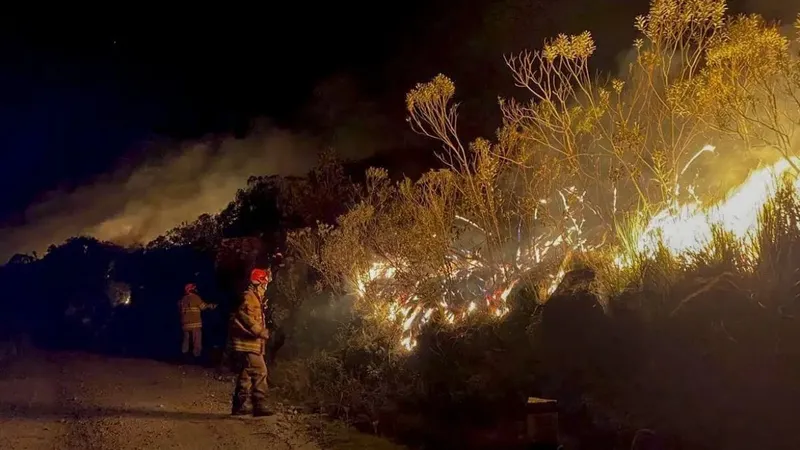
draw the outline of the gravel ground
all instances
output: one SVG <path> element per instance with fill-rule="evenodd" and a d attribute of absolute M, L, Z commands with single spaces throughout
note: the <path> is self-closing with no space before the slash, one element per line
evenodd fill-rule
<path fill-rule="evenodd" d="M 231 384 L 217 379 L 210 373 L 198 367 L 185 367 L 147 360 L 111 358 L 81 353 L 55 353 L 33 352 L 0 370 L 0 449 L 34 450 L 45 449 L 125 450 L 130 449 L 209 449 L 230 450 L 301 449 L 305 450 L 350 449 L 397 450 L 401 448 L 379 438 L 364 435 L 316 416 L 297 414 L 275 402 L 276 415 L 265 418 L 233 418 L 229 416 Z"/>

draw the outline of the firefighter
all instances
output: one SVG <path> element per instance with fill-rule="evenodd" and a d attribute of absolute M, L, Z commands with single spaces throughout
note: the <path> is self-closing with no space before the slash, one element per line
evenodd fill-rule
<path fill-rule="evenodd" d="M 250 273 L 250 284 L 243 294 L 242 304 L 231 315 L 229 327 L 229 348 L 231 352 L 232 360 L 237 376 L 232 402 L 232 415 L 239 415 L 249 414 L 245 407 L 248 399 L 252 400 L 252 413 L 255 417 L 272 415 L 266 405 L 267 387 L 267 369 L 264 358 L 266 342 L 269 338 L 269 333 L 266 327 L 264 311 L 266 304 L 265 293 L 271 278 L 271 271 L 257 268 Z"/>
<path fill-rule="evenodd" d="M 201 355 L 202 347 L 202 322 L 201 311 L 216 308 L 216 305 L 211 304 L 204 302 L 197 293 L 197 287 L 194 283 L 185 284 L 184 291 L 184 295 L 179 302 L 179 306 L 181 317 L 181 322 L 183 334 L 182 351 L 184 358 L 188 358 L 190 348 L 195 359 Z"/>

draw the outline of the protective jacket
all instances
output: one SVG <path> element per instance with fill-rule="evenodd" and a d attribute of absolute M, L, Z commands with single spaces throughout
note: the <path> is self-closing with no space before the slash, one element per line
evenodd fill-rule
<path fill-rule="evenodd" d="M 212 307 L 213 305 L 205 302 L 195 293 L 191 292 L 186 294 L 179 302 L 179 307 L 180 311 L 182 328 L 184 331 L 188 331 L 202 327 L 201 311 Z"/>
<path fill-rule="evenodd" d="M 252 286 L 243 293 L 243 300 L 240 306 L 235 310 L 231 316 L 229 324 L 229 349 L 234 351 L 259 354 L 263 355 L 265 351 L 265 339 L 261 336 L 265 329 L 265 319 L 262 300 L 260 299 L 255 286 Z"/>

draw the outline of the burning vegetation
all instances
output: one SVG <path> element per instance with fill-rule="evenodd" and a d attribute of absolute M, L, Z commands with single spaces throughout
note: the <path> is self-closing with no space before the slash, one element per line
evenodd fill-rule
<path fill-rule="evenodd" d="M 254 177 L 222 214 L 202 216 L 129 254 L 117 310 L 141 322 L 165 321 L 153 330 L 170 329 L 164 309 L 171 292 L 150 288 L 149 278 L 179 285 L 199 274 L 238 273 L 258 261 L 287 235 L 286 261 L 278 268 L 270 297 L 273 321 L 286 338 L 286 356 L 269 374 L 277 389 L 319 410 L 397 436 L 409 433 L 432 448 L 466 448 L 481 438 L 462 431 L 521 417 L 515 409 L 530 395 L 558 398 L 564 436 L 590 444 L 584 448 L 619 448 L 641 428 L 678 439 L 681 448 L 800 448 L 800 439 L 790 418 L 800 414 L 800 329 L 797 325 L 800 278 L 800 162 L 795 135 L 800 125 L 800 63 L 794 38 L 758 16 L 729 17 L 722 0 L 653 0 L 649 13 L 635 20 L 638 32 L 627 67 L 616 76 L 594 76 L 589 64 L 595 46 L 590 33 L 552 38 L 541 49 L 505 59 L 522 96 L 499 101 L 503 124 L 492 140 L 461 141 L 454 84 L 443 74 L 410 90 L 406 100 L 410 126 L 439 145 L 442 167 L 414 180 L 393 181 L 385 169 L 369 168 L 362 183 L 353 183 L 340 162 L 326 153 L 308 177 Z M 74 257 L 62 248 L 41 259 L 21 257 L 3 270 L 8 280 L 31 268 L 85 267 L 86 245 L 73 243 Z M 601 445 L 603 432 L 616 436 L 615 444 Z"/>
<path fill-rule="evenodd" d="M 335 224 L 320 224 L 291 233 L 287 241 L 292 252 L 320 275 L 321 285 L 353 299 L 358 319 L 339 333 L 340 346 L 307 359 L 308 386 L 319 386 L 317 400 L 345 411 L 362 411 L 376 424 L 387 414 L 433 408 L 425 419 L 447 429 L 438 419 L 496 422 L 532 390 L 560 399 L 569 434 L 597 448 L 600 437 L 587 430 L 655 429 L 662 435 L 677 436 L 685 448 L 747 448 L 755 441 L 786 449 L 800 444 L 782 420 L 800 413 L 793 389 L 798 371 L 796 311 L 800 236 L 800 164 L 795 133 L 800 125 L 800 65 L 794 37 L 756 15 L 728 17 L 724 0 L 653 0 L 649 13 L 636 19 L 637 37 L 628 64 L 618 76 L 594 76 L 589 64 L 595 45 L 589 32 L 548 40 L 540 50 L 507 57 L 506 62 L 525 99 L 499 99 L 503 123 L 494 138 L 465 143 L 459 136 L 454 84 L 443 74 L 410 90 L 405 100 L 412 128 L 442 145 L 438 155 L 444 167 L 414 180 L 391 181 L 383 169 L 369 169 L 363 191 Z M 491 418 L 462 417 L 466 412 L 482 411 Z M 578 425 L 583 410 L 592 424 Z M 758 428 L 746 424 L 768 417 Z"/>
<path fill-rule="evenodd" d="M 589 62 L 595 47 L 589 32 L 548 40 L 542 49 L 508 57 L 506 61 L 526 100 L 500 99 L 503 124 L 493 141 L 479 139 L 467 145 L 459 139 L 454 84 L 442 74 L 410 91 L 406 101 L 411 127 L 443 145 L 439 156 L 446 168 L 428 173 L 417 181 L 390 182 L 385 171 L 371 168 L 362 200 L 333 226 L 325 225 L 291 234 L 290 243 L 304 261 L 322 273 L 327 284 L 355 295 L 367 316 L 396 330 L 399 343 L 408 350 L 415 346 L 420 328 L 432 320 L 451 325 L 476 315 L 496 319 L 507 314 L 510 293 L 525 288 L 543 305 L 566 272 L 577 265 L 589 265 L 601 275 L 595 287 L 603 299 L 641 285 L 642 271 L 654 258 L 667 257 L 678 267 L 690 267 L 700 258 L 723 258 L 735 252 L 736 270 L 751 274 L 761 264 L 759 232 L 783 181 L 796 196 L 798 168 L 794 133 L 800 123 L 800 66 L 791 39 L 758 16 L 726 17 L 725 1 L 654 0 L 648 14 L 637 18 L 633 60 L 619 77 L 593 77 Z M 737 161 L 754 162 L 746 179 L 729 180 Z"/>

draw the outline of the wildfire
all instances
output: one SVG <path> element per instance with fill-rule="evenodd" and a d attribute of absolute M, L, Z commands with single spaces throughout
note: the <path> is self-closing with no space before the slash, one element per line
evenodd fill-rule
<path fill-rule="evenodd" d="M 481 310 L 482 304 L 490 317 L 502 318 L 508 311 L 507 298 L 520 283 L 520 276 L 543 263 L 556 248 L 577 252 L 593 250 L 587 243 L 583 230 L 584 221 L 569 206 L 566 196 L 573 195 L 582 203 L 584 197 L 573 188 L 558 193 L 568 220 L 564 232 L 553 237 L 539 236 L 526 243 L 520 243 L 510 262 L 489 267 L 478 258 L 468 258 L 466 252 L 453 251 L 451 258 L 459 282 L 474 277 L 483 282 L 483 287 L 465 307 L 453 305 L 444 297 L 434 306 L 423 305 L 415 293 L 404 295 L 390 302 L 386 319 L 399 324 L 402 330 L 401 346 L 409 350 L 415 348 L 417 331 L 438 312 L 447 324 L 454 324 Z M 790 160 L 783 159 L 774 164 L 751 173 L 744 183 L 734 188 L 719 203 L 706 205 L 694 196 L 694 201 L 684 204 L 675 202 L 652 216 L 640 232 L 633 249 L 634 255 L 620 251 L 615 259 L 617 266 L 622 268 L 630 265 L 634 256 L 652 257 L 662 244 L 675 258 L 684 258 L 709 247 L 715 226 L 745 244 L 753 237 L 759 226 L 758 219 L 763 207 L 775 194 L 778 180 L 795 164 L 800 166 L 800 158 Z M 398 269 L 380 261 L 375 263 L 356 284 L 356 293 L 361 296 L 367 295 L 367 287 L 378 281 L 392 280 Z M 568 269 L 563 258 L 555 271 L 546 276 L 546 295 L 552 295 Z M 707 145 L 693 156 L 681 172 L 682 175 L 703 152 L 714 152 L 714 147 Z M 482 232 L 481 226 L 464 217 L 455 217 Z M 694 187 L 686 186 L 686 191 L 693 195 Z M 795 189 L 800 193 L 800 179 L 795 184 Z M 678 185 L 675 192 L 676 198 L 682 187 Z M 617 199 L 615 190 L 614 205 Z"/>
<path fill-rule="evenodd" d="M 492 317 L 501 318 L 508 313 L 507 299 L 520 282 L 520 277 L 549 259 L 558 259 L 557 249 L 564 251 L 586 250 L 586 242 L 582 230 L 584 222 L 569 205 L 568 196 L 582 203 L 584 194 L 578 192 L 576 188 L 572 187 L 558 193 L 564 215 L 568 221 L 563 232 L 554 236 L 545 234 L 536 236 L 528 242 L 518 242 L 516 250 L 509 260 L 491 265 L 471 252 L 454 250 L 447 256 L 452 272 L 447 278 L 451 285 L 464 286 L 471 280 L 481 285 L 477 293 L 463 288 L 462 297 L 465 291 L 475 296 L 464 305 L 453 305 L 447 293 L 455 294 L 452 289 L 444 284 L 446 280 L 441 280 L 441 291 L 446 294 L 434 305 L 423 304 L 416 292 L 423 280 L 419 280 L 407 293 L 397 296 L 389 303 L 385 318 L 391 322 L 400 324 L 402 332 L 401 345 L 408 350 L 415 348 L 417 331 L 429 321 L 437 311 L 446 323 L 455 324 L 482 310 Z M 363 276 L 357 277 L 353 284 L 355 293 L 364 298 L 370 288 L 380 291 L 382 285 L 391 288 L 391 281 L 399 269 L 383 261 L 375 261 Z M 561 266 L 557 273 L 550 276 L 546 290 L 548 295 L 554 291 L 566 271 Z M 456 216 L 457 220 L 464 222 L 480 232 L 486 233 L 478 224 L 462 216 Z M 547 204 L 547 200 L 540 200 L 541 205 Z"/>
<path fill-rule="evenodd" d="M 674 257 L 681 258 L 706 249 L 712 239 L 712 231 L 715 227 L 724 232 L 729 233 L 744 244 L 750 241 L 759 228 L 759 215 L 766 203 L 775 195 L 778 181 L 794 164 L 800 163 L 800 157 L 791 160 L 783 159 L 772 165 L 753 172 L 745 182 L 731 190 L 725 199 L 716 204 L 707 206 L 702 204 L 699 200 L 685 205 L 674 205 L 659 212 L 652 217 L 636 242 L 636 253 L 646 257 L 653 256 L 661 243 Z M 623 267 L 630 263 L 630 259 L 620 255 L 617 259 L 618 266 Z M 800 192 L 800 179 L 794 182 L 795 190 Z"/>

